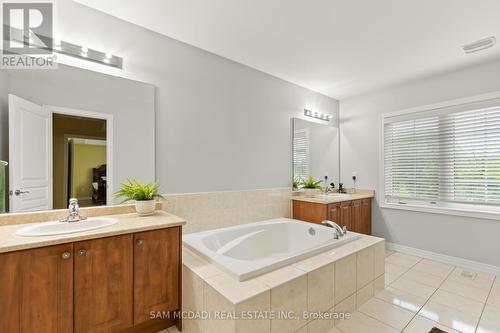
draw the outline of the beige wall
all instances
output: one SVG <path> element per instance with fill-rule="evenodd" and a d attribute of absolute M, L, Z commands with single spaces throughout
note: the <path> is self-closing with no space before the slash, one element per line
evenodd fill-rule
<path fill-rule="evenodd" d="M 106 146 L 83 144 L 74 144 L 73 149 L 73 173 L 72 196 L 81 199 L 86 199 L 91 198 L 92 194 L 93 168 L 96 168 L 106 163 Z"/>
<path fill-rule="evenodd" d="M 55 114 L 53 117 L 53 209 L 67 208 L 67 203 L 64 195 L 66 183 L 65 180 L 65 156 L 64 154 L 65 144 L 64 135 L 71 135 L 76 137 L 85 136 L 102 139 L 106 139 L 106 121 L 102 120 L 85 118 L 73 117 Z"/>

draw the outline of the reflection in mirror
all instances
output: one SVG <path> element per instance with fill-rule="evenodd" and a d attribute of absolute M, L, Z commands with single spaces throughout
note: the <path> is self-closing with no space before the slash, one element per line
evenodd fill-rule
<path fill-rule="evenodd" d="M 127 178 L 136 179 L 143 182 L 155 181 L 154 158 L 154 93 L 155 87 L 148 84 L 63 65 L 56 69 L 46 70 L 0 70 L 0 118 L 2 125 L 0 137 L 0 212 L 24 212 L 68 208 L 69 198 L 77 198 L 81 207 L 107 205 L 115 202 L 112 195 Z"/>
<path fill-rule="evenodd" d="M 333 183 L 338 184 L 339 180 L 339 167 L 340 163 L 339 156 L 339 133 L 338 128 L 329 124 L 324 124 L 314 121 L 309 121 L 297 118 L 293 118 L 292 123 L 292 129 L 293 135 L 292 146 L 293 182 L 300 180 L 305 180 L 310 177 L 323 182 L 326 176 L 328 177 L 326 185 Z"/>

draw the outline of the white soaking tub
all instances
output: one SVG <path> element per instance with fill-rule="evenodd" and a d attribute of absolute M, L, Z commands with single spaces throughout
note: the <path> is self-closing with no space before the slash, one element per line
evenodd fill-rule
<path fill-rule="evenodd" d="M 334 239 L 333 228 L 321 225 L 284 218 L 276 219 L 190 234 L 183 235 L 183 244 L 189 249 L 200 255 L 236 278 L 240 281 L 246 280 L 317 254 L 327 250 L 341 245 L 358 238 L 357 233 L 349 232 L 339 239 Z"/>

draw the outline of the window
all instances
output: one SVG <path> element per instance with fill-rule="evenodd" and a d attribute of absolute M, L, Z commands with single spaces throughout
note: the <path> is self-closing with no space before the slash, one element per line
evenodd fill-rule
<path fill-rule="evenodd" d="M 384 116 L 383 126 L 384 178 L 384 189 L 385 203 L 408 204 L 433 207 L 443 207 L 469 209 L 480 206 L 482 210 L 490 208 L 497 209 L 500 204 L 500 99 L 492 99 L 469 103 Z"/>
<path fill-rule="evenodd" d="M 309 131 L 307 128 L 305 129 L 294 130 L 293 143 L 293 167 L 294 171 L 293 175 L 300 178 L 305 180 L 309 175 Z"/>

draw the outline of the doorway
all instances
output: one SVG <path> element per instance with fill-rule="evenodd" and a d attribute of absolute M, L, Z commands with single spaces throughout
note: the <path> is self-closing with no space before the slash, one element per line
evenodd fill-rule
<path fill-rule="evenodd" d="M 107 205 L 107 170 L 108 166 L 107 153 L 108 149 L 107 132 L 107 120 L 57 113 L 53 113 L 52 117 L 53 135 L 53 205 L 55 209 L 68 208 L 69 198 L 77 198 L 81 207 Z"/>

